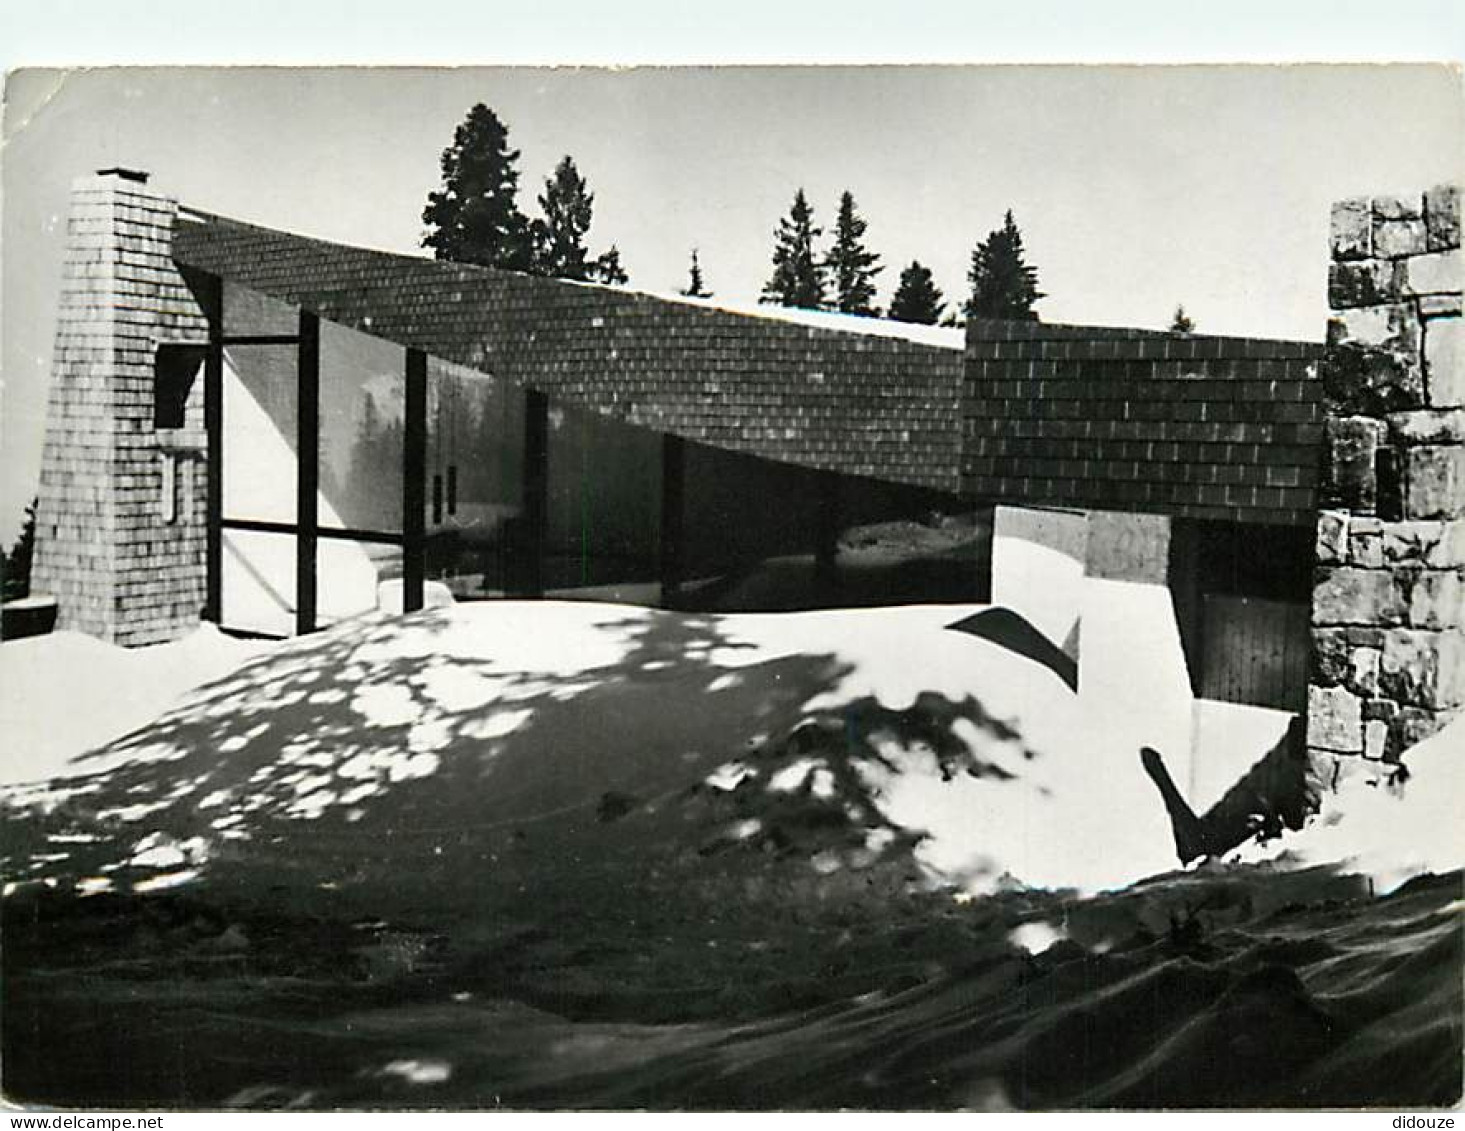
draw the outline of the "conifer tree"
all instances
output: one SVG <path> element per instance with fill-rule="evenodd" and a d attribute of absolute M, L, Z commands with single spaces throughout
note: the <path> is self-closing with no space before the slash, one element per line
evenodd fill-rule
<path fill-rule="evenodd" d="M 698 298 L 711 298 L 713 293 L 705 289 L 703 277 L 700 267 L 698 249 L 694 248 L 691 251 L 688 285 L 678 292 L 684 296 Z"/>
<path fill-rule="evenodd" d="M 825 308 L 825 285 L 822 266 L 815 255 L 814 244 L 822 231 L 813 225 L 813 213 L 801 187 L 796 193 L 788 216 L 780 220 L 775 236 L 775 246 L 772 258 L 773 274 L 763 288 L 760 302 L 815 310 Z"/>
<path fill-rule="evenodd" d="M 878 311 L 872 301 L 875 295 L 874 277 L 884 268 L 879 266 L 879 256 L 869 251 L 862 242 L 868 223 L 857 214 L 853 195 L 847 190 L 841 195 L 833 243 L 825 259 L 825 266 L 831 277 L 834 291 L 833 307 L 840 312 L 868 316 L 878 316 Z"/>
<path fill-rule="evenodd" d="M 519 151 L 508 148 L 508 131 L 494 112 L 480 102 L 469 111 L 465 120 L 456 128 L 452 145 L 442 152 L 440 163 L 443 187 L 430 193 L 422 217 L 427 229 L 422 239 L 423 246 L 432 248 L 437 259 L 522 271 L 532 267 L 532 249 L 528 221 L 517 206 Z"/>
<path fill-rule="evenodd" d="M 585 240 L 593 219 L 594 196 L 570 155 L 565 155 L 546 180 L 544 192 L 537 198 L 542 214 L 531 223 L 534 273 L 554 278 L 620 284 L 628 283 L 628 277 L 621 265 L 619 249 L 614 245 L 599 257 L 590 258 Z"/>
<path fill-rule="evenodd" d="M 939 322 L 946 305 L 941 290 L 935 286 L 931 271 L 917 260 L 913 260 L 909 266 L 902 270 L 895 295 L 892 300 L 888 316 L 892 320 L 933 326 Z"/>
<path fill-rule="evenodd" d="M 36 515 L 38 502 L 34 497 L 24 510 L 25 518 L 18 537 L 7 553 L 0 553 L 0 567 L 0 589 L 5 600 L 29 596 L 30 578 L 35 542 Z"/>
<path fill-rule="evenodd" d="M 1045 295 L 1037 289 L 1037 269 L 1025 262 L 1021 234 L 1014 221 L 1012 211 L 1007 210 L 1002 228 L 993 231 L 973 250 L 968 278 L 971 285 L 971 296 L 963 308 L 968 317 L 1037 321 L 1039 316 L 1032 306 Z"/>
<path fill-rule="evenodd" d="M 629 282 L 629 278 L 621 263 L 620 255 L 617 245 L 613 245 L 592 264 L 590 279 L 609 285 L 624 285 Z"/>
<path fill-rule="evenodd" d="M 535 273 L 551 277 L 580 281 L 589 280 L 596 265 L 590 259 L 584 240 L 592 222 L 594 197 L 570 155 L 565 155 L 545 183 L 544 192 L 537 197 L 542 214 L 532 222 Z"/>

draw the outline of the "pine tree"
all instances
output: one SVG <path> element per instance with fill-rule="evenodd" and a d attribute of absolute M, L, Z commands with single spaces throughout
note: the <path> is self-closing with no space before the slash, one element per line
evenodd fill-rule
<path fill-rule="evenodd" d="M 970 298 L 963 308 L 967 317 L 1038 321 L 1038 315 L 1032 306 L 1045 295 L 1037 289 L 1037 270 L 1025 262 L 1021 236 L 1011 211 L 1007 210 L 1002 228 L 991 232 L 973 251 L 968 276 L 972 289 Z"/>
<path fill-rule="evenodd" d="M 434 250 L 435 258 L 527 272 L 533 264 L 529 224 L 517 205 L 519 150 L 508 149 L 508 131 L 493 111 L 481 103 L 474 106 L 455 131 L 453 143 L 441 155 L 442 188 L 430 193 L 422 218 L 428 229 L 421 244 Z"/>
<path fill-rule="evenodd" d="M 909 266 L 902 270 L 895 295 L 892 300 L 888 316 L 892 320 L 933 326 L 939 322 L 946 305 L 941 290 L 935 286 L 931 271 L 918 261 L 914 259 Z"/>
<path fill-rule="evenodd" d="M 693 248 L 691 252 L 688 285 L 678 293 L 684 296 L 698 298 L 711 298 L 713 293 L 704 289 L 704 282 L 699 262 L 698 249 Z"/>
<path fill-rule="evenodd" d="M 610 285 L 624 285 L 629 282 L 629 278 L 621 263 L 618 247 L 613 245 L 596 260 L 591 269 L 591 280 Z"/>
<path fill-rule="evenodd" d="M 1186 314 L 1183 305 L 1177 305 L 1169 330 L 1173 333 L 1188 335 L 1194 333 L 1195 325 L 1192 319 Z"/>
<path fill-rule="evenodd" d="M 550 277 L 581 281 L 590 279 L 596 266 L 590 259 L 584 241 L 592 221 L 594 197 L 570 156 L 566 154 L 556 167 L 552 176 L 546 179 L 544 192 L 537 198 L 543 215 L 532 222 L 535 272 Z"/>
<path fill-rule="evenodd" d="M 833 308 L 844 313 L 878 317 L 879 311 L 872 303 L 875 293 L 874 277 L 882 271 L 878 255 L 869 251 L 862 242 L 868 223 L 856 213 L 853 195 L 847 190 L 841 194 L 833 244 L 825 259 L 825 266 L 832 278 L 834 290 Z"/>
<path fill-rule="evenodd" d="M 813 212 L 801 187 L 796 193 L 788 216 L 780 221 L 775 236 L 776 241 L 772 259 L 775 271 L 764 287 L 760 302 L 815 310 L 826 308 L 823 267 L 815 256 L 814 243 L 822 231 L 813 225 Z"/>
<path fill-rule="evenodd" d="M 38 500 L 34 498 L 24 509 L 25 518 L 18 536 L 8 553 L 0 553 L 3 563 L 0 575 L 4 577 L 0 584 L 0 590 L 6 600 L 27 597 L 30 590 L 30 579 L 35 541 L 36 516 Z"/>
<path fill-rule="evenodd" d="M 621 265 L 619 249 L 613 245 L 603 254 L 592 260 L 584 241 L 593 220 L 594 196 L 570 155 L 565 155 L 545 183 L 544 192 L 537 198 L 542 214 L 531 223 L 534 273 L 550 277 L 583 282 L 588 281 L 620 285 L 629 282 L 628 277 Z"/>

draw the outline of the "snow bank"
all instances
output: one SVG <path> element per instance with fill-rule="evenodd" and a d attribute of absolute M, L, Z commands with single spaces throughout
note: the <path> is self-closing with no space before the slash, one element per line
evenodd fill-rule
<path fill-rule="evenodd" d="M 206 625 L 175 642 L 131 651 L 79 633 L 65 631 L 0 643 L 0 735 L 4 736 L 5 753 L 0 760 L 0 785 L 94 772 L 98 764 L 73 765 L 73 758 L 153 721 L 189 690 L 227 674 L 268 646 L 259 642 L 236 640 Z"/>
<path fill-rule="evenodd" d="M 1295 715 L 1287 710 L 1198 698 L 1193 705 L 1194 721 L 1189 780 L 1177 777 L 1177 784 L 1196 813 L 1203 814 L 1223 798 L 1226 792 L 1255 765 L 1259 757 L 1277 746 L 1283 739 Z"/>
<path fill-rule="evenodd" d="M 608 780 L 631 796 L 674 795 L 741 782 L 744 811 L 728 816 L 727 837 L 742 841 L 761 816 L 775 821 L 790 803 L 837 806 L 865 848 L 842 856 L 809 849 L 815 871 L 858 866 L 915 837 L 914 858 L 930 879 L 980 893 L 1013 883 L 1092 890 L 1119 886 L 1174 865 L 1167 818 L 1129 737 L 1116 731 L 1106 695 L 1078 696 L 1052 669 L 994 641 L 948 628 L 985 606 L 966 604 L 702 617 L 592 602 L 502 601 L 435 609 L 399 620 L 363 622 L 277 646 L 268 664 L 220 683 L 183 710 L 185 724 L 158 723 L 86 767 L 169 762 L 162 776 L 143 770 L 144 793 L 118 783 L 109 804 L 142 831 L 170 831 L 181 841 L 206 826 L 206 838 L 248 838 L 252 822 L 275 815 L 304 822 L 328 817 L 371 825 L 372 808 L 400 790 L 427 790 L 422 803 L 451 807 L 466 802 L 459 781 L 484 781 L 481 819 L 530 820 L 596 805 Z M 92 671 L 113 664 L 102 681 L 133 696 L 143 659 L 74 638 Z M 105 713 L 116 731 L 159 712 L 184 681 L 153 680 L 148 701 L 131 699 L 128 719 Z M 642 816 L 639 834 L 671 841 L 689 835 L 684 816 L 670 806 Z M 793 746 L 806 727 L 821 745 L 802 755 Z M 587 709 L 615 725 L 581 721 Z M 223 735 L 201 751 L 198 734 Z M 207 678 L 194 662 L 188 680 Z"/>
<path fill-rule="evenodd" d="M 1465 828 L 1459 815 L 1465 811 L 1465 768 L 1460 759 L 1465 750 L 1465 720 L 1463 716 L 1402 755 L 1408 772 L 1400 781 L 1392 766 L 1355 759 L 1340 776 L 1336 789 L 1323 795 L 1321 811 L 1300 831 L 1262 845 L 1251 845 L 1236 854 L 1237 861 L 1250 862 L 1268 860 L 1296 866 L 1329 865 L 1370 877 L 1378 894 L 1390 892 L 1414 876 L 1426 873 L 1440 874 L 1465 867 Z"/>
<path fill-rule="evenodd" d="M 1145 693 L 1175 684 L 1174 649 L 1147 646 L 1142 615 L 1120 680 L 1083 679 L 1076 693 L 1056 671 L 997 640 L 950 628 L 986 606 L 946 605 L 767 614 L 691 615 L 593 602 L 500 601 L 441 607 L 395 620 L 371 618 L 273 647 L 270 656 L 184 702 L 167 717 L 82 763 L 87 770 L 119 772 L 64 787 L 109 818 L 199 849 L 186 858 L 189 872 L 208 873 L 220 840 L 252 842 L 259 822 L 301 826 L 285 850 L 306 874 L 316 825 L 410 845 L 421 828 L 531 829 L 548 862 L 575 851 L 642 859 L 645 845 L 671 846 L 672 859 L 694 861 L 734 844 L 753 869 L 769 866 L 765 848 L 821 877 L 907 852 L 927 879 L 978 894 L 1014 884 L 1098 892 L 1176 868 L 1170 823 L 1137 749 L 1180 720 L 1146 711 Z M 46 735 L 50 717 L 119 731 L 159 713 L 179 691 L 237 663 L 254 647 L 208 635 L 133 654 L 65 634 L 7 645 L 0 657 L 30 674 L 30 691 L 6 679 L 7 735 L 26 725 L 34 743 L 49 738 L 53 769 L 34 753 L 10 782 L 75 771 L 59 763 L 97 737 Z M 1458 724 L 1410 755 L 1414 778 L 1397 797 L 1381 786 L 1353 780 L 1312 828 L 1279 845 L 1308 860 L 1358 859 L 1383 880 L 1458 864 L 1459 777 L 1442 757 L 1462 736 Z M 1124 582 L 1094 589 L 1107 610 L 1103 649 L 1125 647 Z M 82 673 L 119 703 L 77 712 L 63 670 Z M 107 848 L 52 840 L 26 866 L 50 874 L 49 854 L 61 850 L 102 865 Z M 53 803 L 57 787 L 10 791 L 13 812 Z M 18 705 L 43 694 L 52 698 L 32 719 Z M 485 848 L 468 839 L 461 866 L 472 868 Z M 517 841 L 490 851 L 529 852 Z M 460 865 L 432 858 L 448 875 Z"/>
<path fill-rule="evenodd" d="M 867 696 L 897 710 L 910 708 L 923 691 L 958 701 L 970 695 L 1011 736 L 1003 738 L 957 721 L 956 731 L 969 750 L 998 771 L 986 776 L 948 775 L 927 750 L 893 748 L 882 751 L 896 770 L 867 769 L 889 821 L 926 834 L 915 855 L 933 874 L 977 894 L 1012 882 L 1091 891 L 1120 886 L 1175 865 L 1170 829 L 1159 798 L 1142 769 L 1131 728 L 1119 728 L 1108 687 L 1075 695 L 1054 672 L 991 641 L 944 629 L 981 606 L 935 606 L 725 617 L 722 627 L 747 649 L 716 658 L 749 665 L 795 650 L 830 655 L 848 670 L 838 684 L 805 702 L 805 711 L 830 710 Z M 1152 685 L 1171 673 L 1150 672 Z"/>
<path fill-rule="evenodd" d="M 999 505 L 994 511 L 991 556 L 991 596 L 993 603 L 1016 611 L 1060 648 L 1069 639 L 1082 614 L 1085 589 L 1085 551 L 1088 519 L 1075 512 L 1037 511 Z"/>

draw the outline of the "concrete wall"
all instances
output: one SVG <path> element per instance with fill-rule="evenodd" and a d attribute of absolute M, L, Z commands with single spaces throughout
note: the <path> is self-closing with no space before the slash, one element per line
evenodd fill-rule
<path fill-rule="evenodd" d="M 1127 735 L 1130 747 L 1150 746 L 1161 751 L 1179 788 L 1194 802 L 1188 790 L 1194 778 L 1193 721 L 1195 702 L 1178 620 L 1168 583 L 1172 519 L 1161 515 L 1096 511 L 1089 513 L 1079 675 L 1081 695 L 1103 702 L 1110 729 Z"/>
<path fill-rule="evenodd" d="M 1193 701 L 1186 661 L 1167 582 L 1170 519 L 1163 516 L 1097 511 L 1062 511 L 999 506 L 994 511 L 991 568 L 992 603 L 1019 613 L 1078 662 L 1078 693 L 1087 716 L 1105 742 L 1135 751 L 1148 744 L 1160 750 L 1182 790 L 1191 777 L 1192 715 Z"/>
<path fill-rule="evenodd" d="M 196 380 L 186 403 L 184 428 L 154 428 L 154 364 L 160 343 L 206 341 L 206 322 L 171 257 L 177 202 L 115 175 L 97 175 L 75 184 L 53 358 L 39 494 L 32 592 L 53 594 L 59 601 L 58 627 L 85 632 L 127 646 L 167 641 L 199 623 L 205 593 L 204 525 L 208 473 L 203 457 L 202 380 Z"/>
<path fill-rule="evenodd" d="M 1019 612 L 1078 661 L 1078 692 L 1087 718 L 1105 743 L 1135 752 L 1143 745 L 1159 750 L 1176 785 L 1198 813 L 1204 813 L 1281 741 L 1297 712 L 1252 704 L 1212 701 L 1197 694 L 1191 660 L 1186 653 L 1177 593 L 1222 593 L 1238 582 L 1193 553 L 1171 553 L 1178 521 L 1162 515 L 1101 511 L 1048 511 L 1002 506 L 995 508 L 992 559 L 992 601 Z M 1235 527 L 1235 537 L 1257 539 L 1262 553 L 1279 548 L 1264 536 L 1289 527 Z M 1302 539 L 1284 538 L 1281 547 L 1304 554 Z M 1286 563 L 1268 560 L 1265 569 L 1281 573 Z"/>
<path fill-rule="evenodd" d="M 1079 655 L 1079 624 L 1083 610 L 1085 569 L 1089 532 L 1088 515 L 1081 511 L 1038 510 L 1011 506 L 994 507 L 991 559 L 991 603 L 1016 611 L 1076 660 Z"/>
<path fill-rule="evenodd" d="M 1094 511 L 1089 514 L 1085 566 L 1089 577 L 1164 586 L 1168 580 L 1172 522 L 1167 516 Z"/>
<path fill-rule="evenodd" d="M 1337 204 L 1332 213 L 1329 347 L 1322 371 L 1329 408 L 1323 511 L 1318 522 L 1308 742 L 1313 754 L 1391 760 L 1458 714 L 1465 703 L 1465 344 L 1462 340 L 1462 268 L 1460 190 L 1444 185 L 1412 198 L 1384 197 L 1351 199 Z"/>

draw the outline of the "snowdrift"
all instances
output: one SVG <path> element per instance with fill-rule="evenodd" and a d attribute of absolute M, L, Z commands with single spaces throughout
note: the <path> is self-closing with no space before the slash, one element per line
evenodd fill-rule
<path fill-rule="evenodd" d="M 1236 861 L 1270 861 L 1284 866 L 1301 867 L 1327 864 L 1367 877 L 1379 893 L 1394 891 L 1411 878 L 1424 874 L 1443 874 L 1465 867 L 1465 826 L 1460 819 L 1465 810 L 1465 717 L 1459 718 L 1403 754 L 1402 766 L 1351 759 L 1339 763 L 1337 780 L 1326 782 L 1320 793 L 1321 808 L 1302 831 L 1262 844 L 1248 845 L 1235 854 Z"/>
<path fill-rule="evenodd" d="M 0 763 L 0 786 L 101 769 L 97 762 L 78 768 L 73 758 L 153 722 L 187 692 L 224 675 L 267 648 L 262 642 L 233 639 L 206 625 L 175 642 L 131 651 L 80 633 L 66 631 L 4 642 L 0 647 L 0 731 L 5 747 Z"/>
<path fill-rule="evenodd" d="M 697 616 L 590 603 L 500 602 L 435 609 L 401 620 L 366 620 L 277 648 L 131 736 L 76 761 L 81 776 L 8 792 L 9 809 L 39 814 L 52 842 L 8 859 L 12 880 L 44 875 L 97 890 L 187 882 L 244 856 L 255 864 L 279 850 L 282 872 L 341 890 L 372 882 L 351 845 L 380 846 L 382 867 L 420 856 L 430 873 L 488 868 L 485 884 L 529 842 L 599 860 L 609 851 L 789 858 L 819 877 L 893 859 L 920 881 L 981 892 L 1012 884 L 1093 889 L 1125 884 L 1173 862 L 1166 817 L 1134 751 L 1107 738 L 1106 704 L 1085 702 L 1054 669 L 997 641 L 947 629 L 976 607 L 937 606 L 796 614 Z"/>
<path fill-rule="evenodd" d="M 1102 681 L 1075 682 L 1060 652 L 1034 631 L 985 634 L 967 628 L 983 618 L 1022 618 L 982 606 L 916 606 L 787 614 L 689 615 L 622 606 L 548 601 L 444 606 L 404 618 L 363 618 L 328 632 L 265 649 L 204 630 L 177 644 L 130 653 L 76 636 L 35 641 L 6 645 L 9 757 L 2 801 L 16 835 L 7 846 L 6 879 L 12 884 L 45 879 L 91 892 L 176 886 L 246 862 L 321 891 L 348 891 L 382 882 L 355 850 L 392 875 L 402 860 L 449 878 L 486 867 L 485 884 L 544 865 L 557 872 L 569 852 L 602 865 L 611 857 L 757 861 L 771 857 L 815 878 L 891 866 L 912 882 L 980 894 L 1012 886 L 1092 891 L 1121 887 L 1175 866 L 1169 820 L 1139 761 L 1133 697 Z M 1450 814 L 1458 811 L 1462 782 L 1442 751 L 1460 744 L 1460 722 L 1410 755 L 1409 768 L 1427 787 L 1354 774 L 1303 835 L 1244 849 L 1236 859 L 1350 862 L 1388 889 L 1420 871 L 1457 868 L 1464 854 Z M 259 659 L 190 696 L 149 726 L 63 764 L 87 728 L 122 731 L 187 687 L 254 654 Z M 74 694 L 56 663 L 87 675 L 88 711 L 65 710 L 59 699 Z"/>
<path fill-rule="evenodd" d="M 1420 753 L 1410 782 L 1352 795 L 1295 839 L 1292 855 L 1176 871 L 1166 813 L 1108 699 L 1074 691 L 1072 663 L 1034 632 L 974 605 L 795 614 L 694 616 L 608 605 L 499 602 L 357 621 L 275 647 L 187 697 L 155 722 L 71 762 L 67 777 L 3 788 L 6 1089 L 26 1100 L 99 1106 L 1012 1107 L 1438 1104 L 1459 1098 L 1461 874 L 1413 880 L 1381 899 L 1349 867 L 1397 880 L 1410 866 L 1447 867 L 1459 842 L 1443 833 L 1437 851 L 1400 855 L 1400 843 L 1425 844 L 1386 809 L 1433 820 L 1459 810 L 1436 786 L 1459 777 L 1439 766 L 1459 727 Z M 1378 837 L 1361 851 L 1350 822 Z"/>

